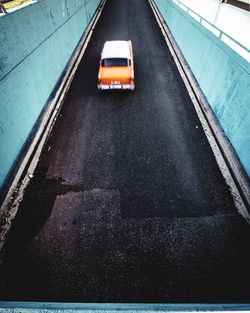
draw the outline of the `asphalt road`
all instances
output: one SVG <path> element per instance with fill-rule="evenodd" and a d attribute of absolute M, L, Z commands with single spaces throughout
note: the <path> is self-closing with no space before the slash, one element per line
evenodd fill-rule
<path fill-rule="evenodd" d="M 249 282 L 250 276 L 250 227 L 238 213 L 229 190 L 223 179 L 187 92 L 146 0 L 108 0 L 93 36 L 79 67 L 51 136 L 47 142 L 32 181 L 28 188 L 8 237 L 1 272 L 0 298 L 6 300 L 48 301 L 167 303 L 181 302 L 217 303 L 250 302 Z M 99 56 L 104 42 L 113 39 L 131 39 L 134 46 L 136 91 L 99 92 L 96 87 Z"/>
<path fill-rule="evenodd" d="M 232 0 L 227 0 L 227 3 L 232 5 L 238 7 L 247 11 L 250 11 L 250 4 L 248 0 L 248 4 L 246 1 Z"/>

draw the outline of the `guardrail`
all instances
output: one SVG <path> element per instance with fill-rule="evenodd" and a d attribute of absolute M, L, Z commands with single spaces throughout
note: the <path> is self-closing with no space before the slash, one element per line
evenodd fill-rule
<path fill-rule="evenodd" d="M 173 2 L 193 18 L 203 26 L 209 31 L 211 32 L 217 37 L 231 48 L 241 56 L 248 62 L 250 62 L 250 50 L 246 47 L 217 27 L 201 16 L 193 10 L 180 1 L 178 0 L 170 0 Z"/>
<path fill-rule="evenodd" d="M 222 159 L 218 158 L 218 163 L 226 181 L 234 195 L 235 203 L 240 213 L 250 223 L 249 211 L 250 205 L 250 195 L 249 174 L 246 173 L 249 158 L 245 154 L 248 148 L 248 121 L 244 117 L 248 115 L 249 109 L 248 103 L 249 95 L 248 91 L 250 73 L 243 67 L 243 62 L 238 62 L 232 58 L 231 53 L 227 53 L 226 49 L 221 49 L 219 44 L 211 44 L 210 40 L 204 44 L 206 40 L 207 34 L 203 34 L 199 36 L 200 27 L 191 22 L 183 15 L 183 20 L 188 22 L 182 24 L 180 14 L 175 15 L 175 11 L 182 13 L 171 4 L 173 11 L 167 9 L 164 5 L 166 2 L 159 0 L 157 6 L 157 0 L 148 0 L 152 7 L 164 37 L 173 56 L 190 96 L 193 100 L 195 108 L 199 117 L 207 123 L 204 129 L 205 133 L 211 132 L 212 136 L 209 133 L 207 137 L 209 141 L 213 137 L 216 143 L 211 145 L 215 155 L 222 156 Z M 237 128 L 245 143 L 243 146 L 237 146 L 237 140 L 238 138 L 233 131 L 233 144 L 228 136 L 228 129 Z M 203 45 L 198 45 L 198 52 L 193 58 L 193 53 L 197 51 L 192 49 L 194 43 L 200 41 Z M 231 85 L 233 82 L 235 89 L 233 98 L 231 95 Z M 230 173 L 223 172 L 226 167 Z M 200 58 L 204 53 L 207 58 Z M 225 115 L 229 120 L 222 120 Z M 214 150 L 216 144 L 219 150 Z M 217 109 L 217 116 L 214 110 Z M 189 23 L 192 27 L 188 28 Z M 238 94 L 243 96 L 234 96 Z M 170 0 L 174 2 L 178 0 Z M 245 163 L 246 168 L 243 167 Z"/>

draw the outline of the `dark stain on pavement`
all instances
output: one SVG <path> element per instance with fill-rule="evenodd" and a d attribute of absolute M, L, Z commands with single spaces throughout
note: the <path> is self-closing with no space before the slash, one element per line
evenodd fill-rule
<path fill-rule="evenodd" d="M 48 219 L 51 213 L 55 199 L 58 195 L 65 194 L 71 191 L 78 192 L 84 187 L 80 186 L 63 185 L 64 180 L 60 177 L 52 178 L 50 179 L 46 178 L 47 169 L 44 167 L 38 167 L 33 178 L 27 187 L 24 198 L 20 205 L 16 216 L 11 227 L 11 229 L 7 237 L 6 246 L 11 246 L 11 249 L 17 250 L 22 248 L 26 243 L 30 239 L 41 229 Z M 19 236 L 15 236 L 17 232 Z"/>

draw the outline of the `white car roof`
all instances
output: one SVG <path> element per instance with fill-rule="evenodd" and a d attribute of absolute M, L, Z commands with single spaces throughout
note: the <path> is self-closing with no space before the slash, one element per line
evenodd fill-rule
<path fill-rule="evenodd" d="M 131 58 L 130 53 L 129 41 L 117 40 L 113 40 L 115 41 L 106 41 L 103 48 L 101 57 L 102 59 L 111 58 Z"/>

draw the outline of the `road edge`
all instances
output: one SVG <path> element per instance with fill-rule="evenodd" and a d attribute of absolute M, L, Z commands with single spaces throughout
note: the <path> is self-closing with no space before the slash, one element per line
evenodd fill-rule
<path fill-rule="evenodd" d="M 29 147 L 22 160 L 17 172 L 3 201 L 3 203 L 0 209 L 0 220 L 1 224 L 0 233 L 0 251 L 1 251 L 5 242 L 6 236 L 11 226 L 12 221 L 16 215 L 19 206 L 22 201 L 25 190 L 32 178 L 44 145 L 48 137 L 59 114 L 68 90 L 69 89 L 79 64 L 83 56 L 94 31 L 95 26 L 99 19 L 106 1 L 107 0 L 101 0 L 88 26 L 84 32 L 69 62 L 65 71 L 65 74 L 57 88 L 56 92 L 54 94 L 53 98 L 48 101 L 44 115 L 41 120 L 35 135 Z"/>
<path fill-rule="evenodd" d="M 202 126 L 216 159 L 218 165 L 227 184 L 228 185 L 238 211 L 246 220 L 250 225 L 250 186 L 249 181 L 235 152 L 225 135 L 210 106 L 200 88 L 182 53 L 169 29 L 154 0 L 148 0 L 150 6 L 157 22 L 161 30 L 167 45 L 174 60 L 195 108 L 197 114 Z"/>

